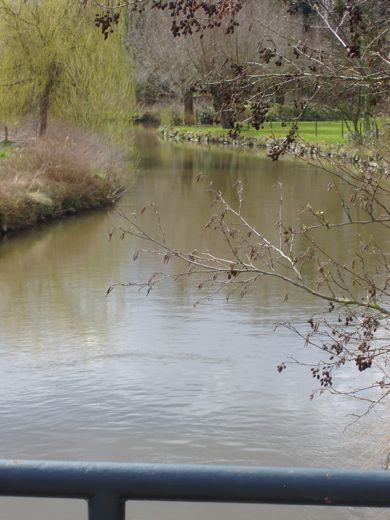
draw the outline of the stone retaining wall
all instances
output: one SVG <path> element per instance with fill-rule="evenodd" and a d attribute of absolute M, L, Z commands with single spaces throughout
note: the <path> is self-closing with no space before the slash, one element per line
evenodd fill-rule
<path fill-rule="evenodd" d="M 230 146 L 237 147 L 260 148 L 267 151 L 274 147 L 282 144 L 284 138 L 273 138 L 250 136 L 239 136 L 236 140 L 227 135 L 213 135 L 205 131 L 197 132 L 188 132 L 177 129 L 161 128 L 159 131 L 161 138 L 168 140 L 172 140 L 176 142 L 190 142 L 194 143 Z M 289 145 L 288 150 L 294 155 L 300 157 L 339 159 L 361 166 L 379 167 L 378 158 L 372 157 L 367 157 L 363 158 L 357 149 L 350 149 L 342 145 L 311 144 L 309 143 L 296 142 Z"/>

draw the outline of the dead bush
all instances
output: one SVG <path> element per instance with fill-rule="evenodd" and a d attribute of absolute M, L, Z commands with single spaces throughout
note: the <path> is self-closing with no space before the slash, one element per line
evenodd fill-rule
<path fill-rule="evenodd" d="M 69 214 L 101 207 L 114 203 L 124 191 L 124 173 L 125 164 L 122 152 L 112 147 L 100 137 L 62 123 L 57 123 L 50 128 L 47 136 L 29 142 L 12 153 L 0 162 L 0 225 L 3 233 L 17 229 L 31 226 L 39 222 Z"/>

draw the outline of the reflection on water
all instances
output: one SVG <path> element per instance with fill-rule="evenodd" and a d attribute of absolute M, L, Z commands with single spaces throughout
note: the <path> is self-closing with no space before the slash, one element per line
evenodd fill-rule
<path fill-rule="evenodd" d="M 267 281 L 241 301 L 215 299 L 193 309 L 196 293 L 184 278 L 178 283 L 164 285 L 149 295 L 118 287 L 106 298 L 106 287 L 117 281 L 144 280 L 161 267 L 155 258 L 145 256 L 134 264 L 131 254 L 137 245 L 133 239 L 108 238 L 112 227 L 123 222 L 114 210 L 64 221 L 2 243 L 0 249 L 1 328 L 0 333 L 1 370 L 0 387 L 0 457 L 162 462 L 243 463 L 266 465 L 332 466 L 351 467 L 365 465 L 377 433 L 360 435 L 353 428 L 343 433 L 343 427 L 358 409 L 357 404 L 325 396 L 311 401 L 309 397 L 313 385 L 304 368 L 293 364 L 286 374 L 278 375 L 274 367 L 288 356 L 306 359 L 313 354 L 285 329 L 273 329 L 278 319 L 304 323 L 317 304 L 306 295 L 290 292 L 288 302 L 284 301 L 284 288 Z M 187 249 L 216 246 L 214 237 L 203 230 L 210 213 L 210 199 L 194 180 L 200 172 L 205 173 L 231 198 L 233 181 L 240 178 L 248 188 L 245 197 L 248 218 L 274 236 L 278 207 L 277 183 L 283 182 L 286 219 L 295 214 L 308 201 L 340 213 L 339 204 L 325 191 L 327 180 L 310 168 L 291 161 L 272 162 L 253 153 L 162 144 L 147 135 L 138 136 L 139 172 L 135 187 L 120 204 L 124 213 L 138 210 L 147 202 L 157 203 L 166 232 L 175 245 Z M 196 519 L 200 516 L 254 519 L 264 514 L 271 518 L 333 518 L 336 510 L 258 506 L 130 504 L 128 518 Z M 55 506 L 3 499 L 1 519 L 26 518 L 36 520 L 49 517 Z M 57 520 L 83 518 L 83 505 L 63 506 L 55 513 Z M 338 518 L 373 518 L 374 512 L 339 509 Z M 344 249 L 357 238 L 345 234 L 342 242 Z M 340 241 L 330 247 L 340 247 Z"/>

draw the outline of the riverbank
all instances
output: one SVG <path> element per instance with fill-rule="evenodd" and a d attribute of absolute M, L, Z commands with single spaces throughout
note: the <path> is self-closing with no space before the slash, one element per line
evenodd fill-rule
<path fill-rule="evenodd" d="M 33 139 L 21 146 L 10 143 L 1 147 L 2 155 L 0 162 L 0 236 L 7 236 L 21 230 L 33 227 L 39 224 L 72 215 L 109 206 L 116 202 L 124 191 L 123 162 L 102 139 L 79 130 L 61 126 L 52 129 L 45 138 Z"/>
<path fill-rule="evenodd" d="M 288 132 L 288 128 L 284 128 L 284 137 L 256 135 L 254 131 L 250 132 L 244 132 L 236 138 L 229 137 L 228 130 L 212 127 L 168 127 L 159 129 L 159 135 L 164 139 L 179 142 L 187 142 L 238 147 L 259 148 L 269 152 L 274 149 L 282 145 Z M 288 145 L 287 150 L 298 157 L 306 157 L 315 158 L 326 157 L 332 159 L 340 159 L 358 164 L 370 164 L 375 165 L 375 162 L 378 158 L 373 155 L 367 154 L 366 148 L 362 149 L 355 145 L 353 146 L 346 143 L 337 143 L 328 138 L 328 142 L 309 142 L 298 140 Z"/>

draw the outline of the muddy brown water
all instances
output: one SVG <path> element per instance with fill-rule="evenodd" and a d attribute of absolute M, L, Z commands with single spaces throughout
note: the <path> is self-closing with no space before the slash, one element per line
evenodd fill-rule
<path fill-rule="evenodd" d="M 362 410 L 357 403 L 326 396 L 309 400 L 314 384 L 306 369 L 295 364 L 280 376 L 275 365 L 289 357 L 308 361 L 317 355 L 304 347 L 299 339 L 284 328 L 274 329 L 275 323 L 288 320 L 303 326 L 312 312 L 324 308 L 320 302 L 291 289 L 285 302 L 285 288 L 268 280 L 242 299 L 215 298 L 194 308 L 198 293 L 187 279 L 163 285 L 149 295 L 127 288 L 117 288 L 106 298 L 105 291 L 112 282 L 148 279 L 153 272 L 162 270 L 161 261 L 146 255 L 134 263 L 132 256 L 138 242 L 131 238 L 109 240 L 110 230 L 125 223 L 115 210 L 78 217 L 25 234 L 0 244 L 0 364 L 0 458 L 56 459 L 178 463 L 219 463 L 287 466 L 364 467 L 380 464 L 372 454 L 381 433 L 382 418 L 376 414 L 368 423 L 344 430 L 352 415 Z M 276 164 L 257 153 L 159 142 L 151 132 L 139 133 L 136 139 L 138 177 L 119 206 L 126 215 L 152 201 L 158 205 L 167 236 L 177 247 L 219 248 L 219 242 L 202 228 L 210 215 L 210 201 L 202 186 L 194 181 L 203 172 L 232 199 L 232 186 L 238 178 L 245 184 L 245 211 L 249 219 L 274 237 L 278 210 L 278 183 L 283 183 L 284 219 L 292 219 L 307 201 L 340 213 L 339 205 L 325 189 L 329 180 L 304 164 L 285 159 Z M 207 518 L 333 519 L 371 519 L 385 514 L 370 510 L 240 505 L 208 505 L 129 503 L 126 518 L 171 520 Z M 86 506 L 79 502 L 0 499 L 0 520 L 85 519 Z M 343 236 L 329 245 L 347 252 L 358 238 L 345 230 Z M 338 375 L 340 384 L 350 385 L 357 374 L 349 372 Z"/>

